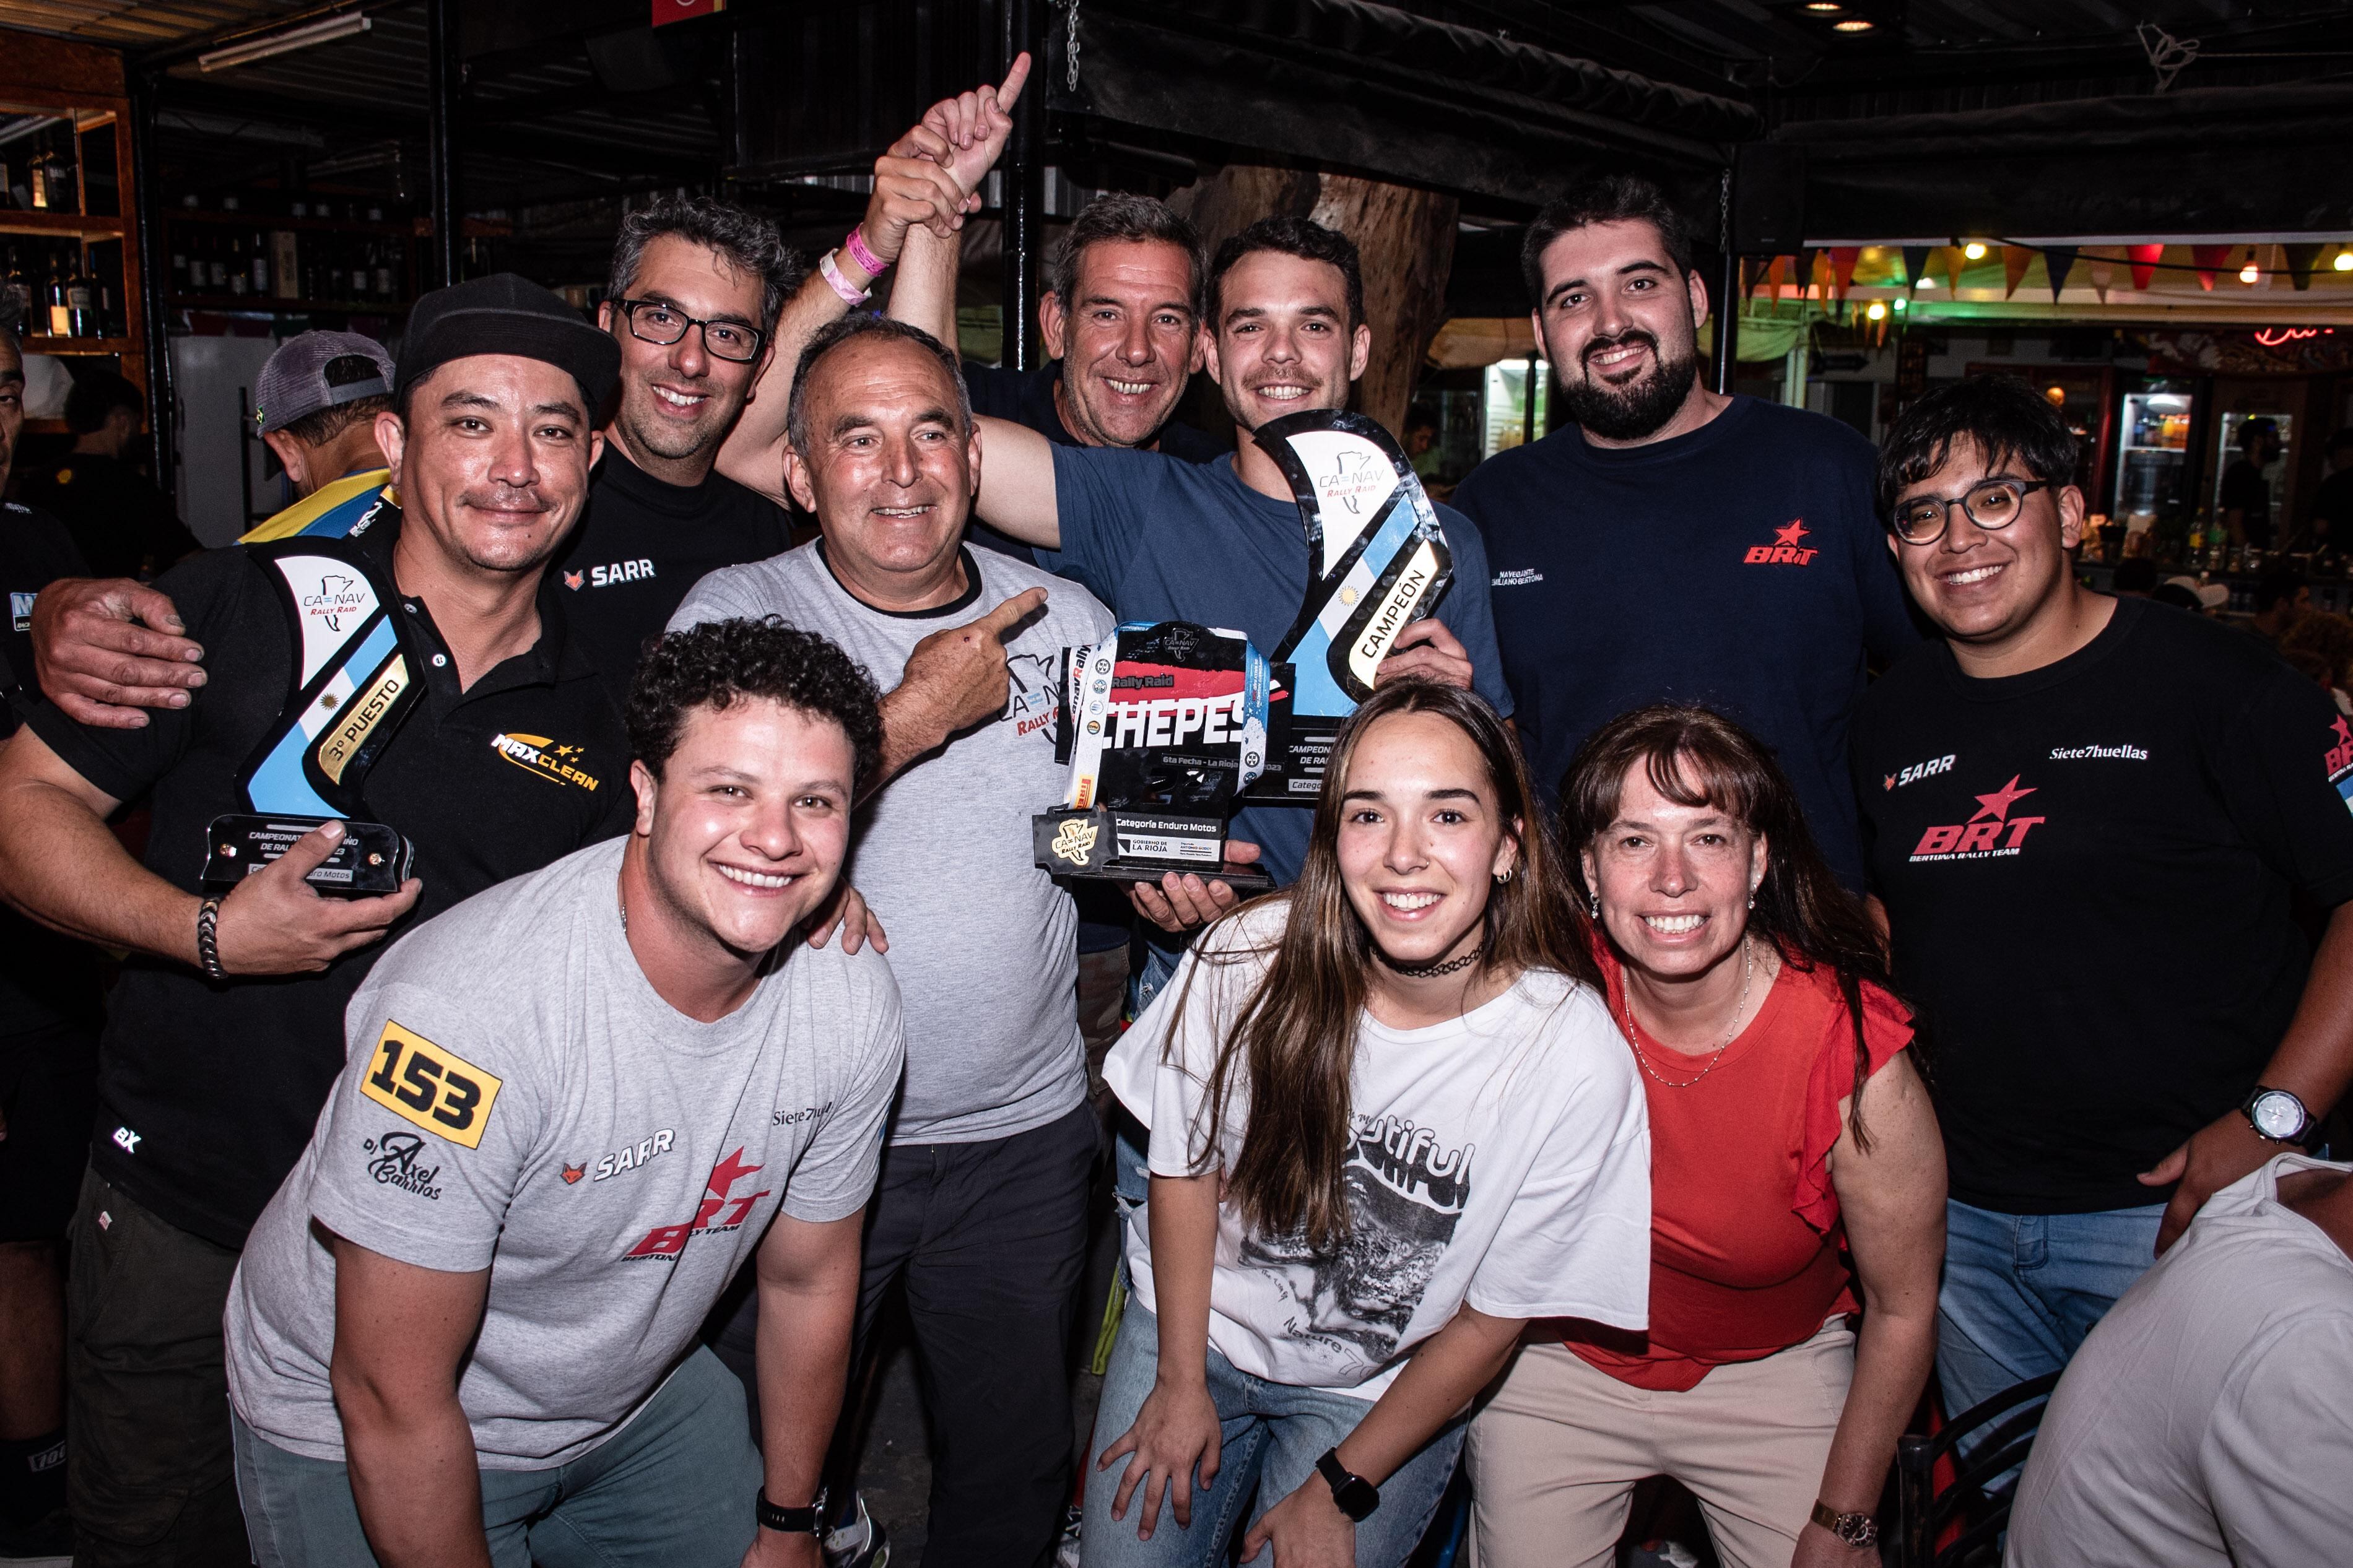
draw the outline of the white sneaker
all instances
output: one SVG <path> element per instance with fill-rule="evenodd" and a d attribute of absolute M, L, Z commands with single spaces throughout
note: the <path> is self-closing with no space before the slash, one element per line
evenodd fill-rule
<path fill-rule="evenodd" d="M 1055 1559 L 1057 1568 L 1079 1568 L 1081 1554 L 1082 1511 L 1081 1505 L 1074 1503 L 1067 1506 L 1065 1520 L 1057 1548 Z"/>
<path fill-rule="evenodd" d="M 890 1558 L 890 1546 L 885 1528 L 871 1516 L 860 1492 L 856 1498 L 856 1517 L 852 1523 L 828 1531 L 821 1545 L 828 1568 L 887 1568 Z"/>

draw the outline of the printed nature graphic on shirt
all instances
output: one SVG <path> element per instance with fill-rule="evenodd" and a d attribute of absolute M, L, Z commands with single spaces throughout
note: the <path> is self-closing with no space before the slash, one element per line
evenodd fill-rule
<path fill-rule="evenodd" d="M 2347 804 L 2349 810 L 2353 810 L 2353 728 L 2343 716 L 2338 716 L 2332 726 L 2337 741 L 2326 752 L 2325 764 L 2330 783 Z"/>
<path fill-rule="evenodd" d="M 739 1229 L 758 1200 L 769 1194 L 773 1189 L 761 1189 L 739 1195 L 733 1191 L 739 1183 L 750 1184 L 749 1178 L 765 1166 L 744 1163 L 744 1147 L 740 1146 L 713 1166 L 694 1215 L 685 1222 L 655 1226 L 625 1255 L 625 1260 L 676 1261 L 691 1237 L 724 1234 Z"/>
<path fill-rule="evenodd" d="M 1290 1338 L 1320 1350 L 1340 1381 L 1356 1382 L 1392 1360 L 1453 1235 L 1470 1192 L 1470 1168 L 1475 1146 L 1465 1143 L 1448 1151 L 1437 1131 L 1395 1115 L 1356 1121 L 1356 1144 L 1345 1173 L 1350 1216 L 1349 1238 L 1335 1256 L 1312 1252 L 1303 1231 L 1278 1237 L 1250 1236 L 1240 1247 L 1239 1264 L 1272 1275 L 1289 1308 L 1283 1326 Z"/>
<path fill-rule="evenodd" d="M 1748 548 L 1744 557 L 1744 563 L 1806 566 L 1821 552 L 1814 547 L 1801 545 L 1800 541 L 1811 535 L 1799 517 L 1775 530 L 1775 542 L 1768 545 L 1757 545 Z"/>
<path fill-rule="evenodd" d="M 1927 826 L 1909 858 L 1911 862 L 1992 858 L 2020 855 L 2031 828 L 2047 820 L 2042 816 L 2010 816 L 2011 809 L 2021 798 L 2038 792 L 2033 786 L 2021 787 L 2019 774 L 1996 791 L 1978 795 L 1979 809 L 1967 823 Z"/>

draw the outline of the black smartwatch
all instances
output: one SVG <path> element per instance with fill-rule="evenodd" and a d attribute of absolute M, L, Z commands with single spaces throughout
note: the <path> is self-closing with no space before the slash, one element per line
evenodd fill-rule
<path fill-rule="evenodd" d="M 1360 1523 L 1373 1514 L 1379 1505 L 1380 1494 L 1377 1486 L 1347 1470 L 1338 1458 L 1336 1448 L 1327 1450 L 1316 1462 L 1317 1469 L 1330 1486 L 1335 1502 L 1352 1521 Z"/>
<path fill-rule="evenodd" d="M 2291 1091 L 2257 1085 L 2240 1108 L 2258 1135 L 2273 1142 L 2301 1144 L 2312 1128 L 2313 1119 L 2301 1100 Z"/>
<path fill-rule="evenodd" d="M 798 1508 L 781 1508 L 770 1502 L 762 1488 L 756 1498 L 756 1520 L 761 1528 L 786 1533 L 823 1536 L 824 1531 L 823 1520 L 828 1501 L 826 1489 L 821 1487 L 811 1504 Z"/>

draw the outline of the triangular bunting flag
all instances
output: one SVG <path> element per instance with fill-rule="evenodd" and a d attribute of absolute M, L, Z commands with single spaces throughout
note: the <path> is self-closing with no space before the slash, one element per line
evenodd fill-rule
<path fill-rule="evenodd" d="M 2045 247 L 2043 251 L 2048 279 L 2053 303 L 2057 302 L 2078 257 L 2080 247 Z"/>
<path fill-rule="evenodd" d="M 2192 245 L 2191 249 L 2198 278 L 2202 289 L 2210 291 L 2214 288 L 2219 272 L 2227 263 L 2232 247 L 2225 245 Z"/>
<path fill-rule="evenodd" d="M 2101 302 L 2105 304 L 2115 279 L 2115 262 L 2103 249 L 2086 251 L 2093 287 Z"/>
<path fill-rule="evenodd" d="M 1849 293 L 1852 282 L 1862 251 L 1861 247 L 1837 247 L 1830 248 L 1830 254 L 1832 277 L 1838 295 L 1842 299 Z"/>
<path fill-rule="evenodd" d="M 1932 247 L 1904 247 L 1901 251 L 1906 289 L 1915 289 L 1920 279 L 1926 271 Z"/>
<path fill-rule="evenodd" d="M 2013 295 L 2034 259 L 2036 253 L 2031 247 L 2005 245 L 2001 247 L 2003 265 L 2006 281 L 2005 299 Z"/>
<path fill-rule="evenodd" d="M 2317 261 L 2322 247 L 2316 244 L 2284 244 L 2281 247 L 2293 288 L 2299 292 L 2308 289 L 2311 274 Z"/>
<path fill-rule="evenodd" d="M 1786 280 L 1789 259 L 1787 256 L 1774 256 L 1766 269 L 1766 282 L 1771 291 L 1771 299 L 1777 308 L 1779 300 L 1781 289 Z"/>
<path fill-rule="evenodd" d="M 1958 245 L 1945 247 L 1945 258 L 1948 284 L 1954 297 L 1957 298 L 1961 289 L 1963 276 L 1967 262 L 1963 248 Z"/>
<path fill-rule="evenodd" d="M 2137 290 L 2147 291 L 2152 287 L 2157 267 L 2160 263 L 2164 247 L 2161 244 L 2145 244 L 2128 247 L 2134 287 Z"/>
<path fill-rule="evenodd" d="M 1820 253 L 1813 248 L 1803 248 L 1798 254 L 1795 279 L 1800 301 L 1810 298 L 1815 282 Z"/>

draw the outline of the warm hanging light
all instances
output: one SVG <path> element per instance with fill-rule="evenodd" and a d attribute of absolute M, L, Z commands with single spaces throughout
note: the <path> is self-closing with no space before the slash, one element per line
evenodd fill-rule
<path fill-rule="evenodd" d="M 1858 34 L 1873 30 L 1875 25 L 1870 20 L 1858 17 L 1849 17 L 1831 24 L 1833 30 L 1849 34 Z"/>
<path fill-rule="evenodd" d="M 1808 0 L 1803 8 L 1810 12 L 1827 15 L 1840 13 L 1844 7 L 1834 0 Z"/>
<path fill-rule="evenodd" d="M 1963 253 L 1966 259 L 1972 261 L 1983 259 L 1988 253 L 1988 247 L 1982 242 L 1972 240 L 1964 245 Z"/>
<path fill-rule="evenodd" d="M 2353 272 L 2353 247 L 2342 247 L 2338 252 L 2332 264 L 2335 270 L 2341 272 Z"/>
<path fill-rule="evenodd" d="M 2252 286 L 2260 282 L 2262 274 L 2253 250 L 2251 247 L 2248 258 L 2236 276 L 2242 284 Z"/>
<path fill-rule="evenodd" d="M 1905 298 L 1897 297 L 1892 300 L 1892 309 L 1898 313 L 1905 312 L 1908 308 L 1908 302 Z"/>
<path fill-rule="evenodd" d="M 1870 302 L 1865 312 L 1867 319 L 1874 321 L 1883 320 L 1888 313 L 1886 302 L 1876 300 Z"/>

